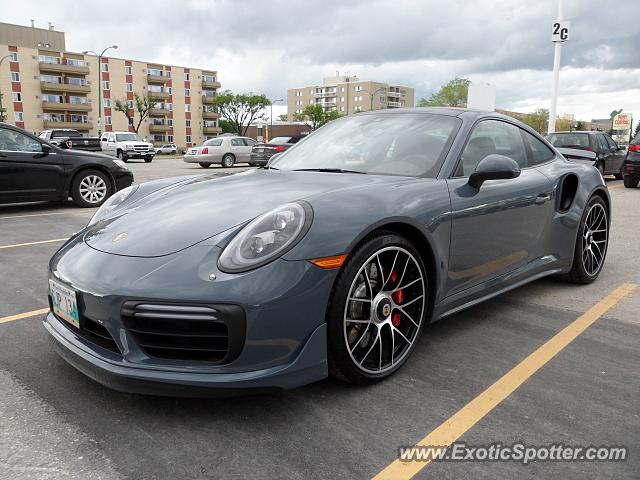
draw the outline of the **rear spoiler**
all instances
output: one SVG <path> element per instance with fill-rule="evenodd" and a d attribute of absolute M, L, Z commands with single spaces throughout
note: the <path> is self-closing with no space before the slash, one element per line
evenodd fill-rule
<path fill-rule="evenodd" d="M 595 161 L 597 156 L 595 152 L 586 150 L 569 148 L 561 147 L 555 147 L 564 157 L 568 159 L 583 160 L 588 160 Z"/>

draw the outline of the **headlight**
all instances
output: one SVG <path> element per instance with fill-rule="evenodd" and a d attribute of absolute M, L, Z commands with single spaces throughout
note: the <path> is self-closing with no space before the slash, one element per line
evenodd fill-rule
<path fill-rule="evenodd" d="M 295 246 L 306 233 L 311 225 L 313 214 L 311 207 L 308 203 L 301 201 L 284 205 L 270 211 L 254 219 L 239 232 L 224 249 L 219 258 L 218 263 L 220 270 L 229 273 L 235 273 L 247 271 L 263 265 L 279 257 Z"/>
<path fill-rule="evenodd" d="M 121 160 L 117 159 L 116 159 L 112 161 L 119 167 L 123 169 L 127 169 L 128 171 L 128 168 L 125 162 Z"/>
<path fill-rule="evenodd" d="M 87 226 L 90 226 L 105 218 L 127 199 L 131 195 L 138 189 L 139 185 L 132 185 L 114 194 L 106 201 L 102 205 L 90 220 Z"/>

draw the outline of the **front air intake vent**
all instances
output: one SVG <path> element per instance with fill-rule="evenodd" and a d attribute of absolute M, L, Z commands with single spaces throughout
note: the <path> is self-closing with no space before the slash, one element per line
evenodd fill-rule
<path fill-rule="evenodd" d="M 179 304 L 160 303 L 143 301 L 128 301 L 123 304 L 121 315 L 123 324 L 140 349 L 151 357 L 177 360 L 213 362 L 218 364 L 230 362 L 238 356 L 244 343 L 245 327 L 245 316 L 241 307 L 233 305 Z"/>

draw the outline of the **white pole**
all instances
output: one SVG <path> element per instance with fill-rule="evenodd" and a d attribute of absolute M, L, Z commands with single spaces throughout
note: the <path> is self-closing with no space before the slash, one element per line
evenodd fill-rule
<path fill-rule="evenodd" d="M 553 78 L 552 95 L 550 108 L 549 112 L 548 131 L 549 134 L 554 133 L 555 131 L 556 116 L 558 91 L 559 87 L 559 77 L 562 46 L 563 42 L 557 41 L 555 44 L 554 61 Z M 559 0 L 558 7 L 558 14 L 557 21 L 559 22 L 563 20 L 564 13 L 563 10 L 563 0 Z"/>

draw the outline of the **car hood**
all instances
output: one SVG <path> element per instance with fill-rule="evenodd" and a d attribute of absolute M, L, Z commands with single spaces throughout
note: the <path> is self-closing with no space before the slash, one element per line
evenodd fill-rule
<path fill-rule="evenodd" d="M 150 257 L 169 255 L 245 223 L 259 215 L 282 204 L 303 199 L 313 204 L 314 197 L 339 190 L 374 187 L 379 184 L 411 180 L 407 177 L 311 172 L 293 172 L 270 170 L 253 170 L 226 177 L 207 175 L 195 177 L 161 188 L 138 199 L 133 198 L 119 213 L 88 228 L 85 234 L 85 242 L 93 248 L 108 253 L 127 256 Z"/>
<path fill-rule="evenodd" d="M 119 144 L 126 146 L 143 146 L 151 148 L 153 148 L 153 144 L 148 142 L 140 141 L 120 141 Z"/>

